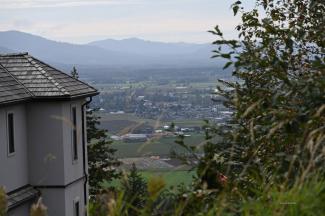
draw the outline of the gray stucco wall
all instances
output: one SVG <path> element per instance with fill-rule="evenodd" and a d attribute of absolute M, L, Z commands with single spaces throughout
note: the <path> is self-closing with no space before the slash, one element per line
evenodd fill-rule
<path fill-rule="evenodd" d="M 63 137 L 62 131 L 63 123 L 66 119 L 62 115 L 62 102 L 50 102 L 42 103 L 31 103 L 27 105 L 27 112 L 28 144 L 29 174 L 30 172 L 29 178 L 30 184 L 38 186 L 39 185 L 64 185 L 64 168 Z"/>
<path fill-rule="evenodd" d="M 72 215 L 66 215 L 65 212 L 65 207 L 66 209 L 65 202 L 65 189 L 63 188 L 58 188 L 56 189 L 40 189 L 42 196 L 42 200 L 44 205 L 47 207 L 48 211 L 48 216 L 74 216 Z"/>
<path fill-rule="evenodd" d="M 82 177 L 83 177 L 83 162 L 82 139 L 82 129 L 81 108 L 83 101 L 75 101 L 68 103 L 63 103 L 62 105 L 63 117 L 68 120 L 63 122 L 62 132 L 63 136 L 64 160 L 65 184 L 68 184 L 73 181 Z M 72 120 L 71 111 L 72 107 L 76 107 L 77 115 L 77 145 L 78 159 L 73 161 L 72 132 L 72 123 L 71 118 Z"/>
<path fill-rule="evenodd" d="M 74 210 L 74 203 L 77 199 L 79 202 L 80 207 L 79 209 L 80 211 L 80 215 L 85 215 L 85 213 L 86 209 L 84 203 L 83 184 L 83 180 L 81 180 L 72 185 L 67 188 L 66 187 L 65 194 L 66 199 L 65 202 L 66 210 L 65 215 L 70 216 L 70 215 L 73 216 Z"/>
<path fill-rule="evenodd" d="M 62 215 L 73 216 L 74 201 L 79 198 L 80 210 L 81 215 L 85 211 L 84 198 L 83 158 L 82 143 L 82 129 L 81 108 L 84 100 L 73 101 L 49 103 L 32 103 L 27 106 L 28 126 L 29 156 L 30 181 L 32 185 L 47 186 L 58 186 L 61 188 L 40 188 L 43 200 L 49 211 L 49 216 Z M 76 107 L 77 115 L 77 145 L 78 159 L 73 161 L 73 156 L 72 133 L 73 129 L 72 118 L 72 107 Z"/>
<path fill-rule="evenodd" d="M 70 102 L 40 103 L 32 103 L 27 106 L 28 125 L 29 157 L 30 182 L 34 185 L 66 185 L 83 176 L 83 169 L 82 134 L 81 106 L 84 101 L 77 101 Z M 77 112 L 77 142 L 78 160 L 73 160 L 72 143 L 72 130 L 73 126 L 71 120 L 71 107 L 75 105 Z"/>
<path fill-rule="evenodd" d="M 26 119 L 25 105 L 18 105 L 9 107 L 0 108 L 0 176 L 0 185 L 4 186 L 7 192 L 9 192 L 25 185 L 28 184 L 27 147 Z M 14 122 L 15 144 L 15 154 L 8 156 L 7 122 L 7 115 L 8 111 L 14 113 Z"/>
<path fill-rule="evenodd" d="M 80 215 L 85 215 L 85 211 L 86 211 L 84 204 L 83 193 L 83 181 L 79 181 L 72 184 L 65 188 L 47 189 L 40 189 L 42 194 L 43 203 L 47 206 L 48 210 L 48 215 L 51 216 L 73 216 L 74 210 L 74 202 L 79 199 L 80 209 L 79 207 L 80 212 Z"/>
<path fill-rule="evenodd" d="M 8 216 L 28 216 L 29 214 L 32 203 L 30 202 L 28 202 L 24 204 L 17 207 L 13 209 L 8 212 Z"/>
<path fill-rule="evenodd" d="M 75 101 L 49 102 L 30 103 L 23 105 L 18 105 L 0 109 L 0 185 L 4 185 L 8 192 L 28 184 L 35 186 L 41 191 L 44 204 L 48 207 L 49 216 L 73 216 L 74 201 L 78 198 L 80 207 L 80 215 L 84 215 L 85 210 L 84 199 L 84 178 L 83 159 L 81 106 L 86 100 L 77 100 Z M 15 143 L 16 151 L 15 155 L 8 157 L 7 152 L 7 130 L 5 122 L 7 110 L 15 112 Z M 77 116 L 77 144 L 78 160 L 73 161 L 72 128 L 73 129 L 71 107 L 76 106 Z M 27 207 L 24 205 L 15 209 L 10 215 L 28 215 L 20 212 L 26 212 Z"/>

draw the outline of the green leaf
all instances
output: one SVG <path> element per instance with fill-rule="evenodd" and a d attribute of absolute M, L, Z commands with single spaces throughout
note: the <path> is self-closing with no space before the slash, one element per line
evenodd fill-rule
<path fill-rule="evenodd" d="M 236 16 L 239 9 L 239 6 L 238 5 L 234 5 L 232 9 L 233 9 L 234 16 Z"/>
<path fill-rule="evenodd" d="M 225 53 L 220 55 L 223 59 L 224 58 L 230 59 L 231 58 L 231 54 L 229 53 Z"/>
<path fill-rule="evenodd" d="M 216 26 L 215 27 L 213 31 L 207 31 L 215 35 L 217 35 L 221 37 L 223 36 L 222 32 L 220 30 L 218 25 Z"/>
<path fill-rule="evenodd" d="M 227 62 L 223 68 L 224 69 L 228 68 L 229 66 L 233 64 L 233 62 L 229 61 L 231 62 Z"/>

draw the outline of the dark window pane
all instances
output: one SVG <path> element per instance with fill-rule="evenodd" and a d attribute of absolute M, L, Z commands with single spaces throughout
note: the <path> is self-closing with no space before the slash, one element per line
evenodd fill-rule
<path fill-rule="evenodd" d="M 9 113 L 11 114 L 8 114 L 8 141 L 9 149 L 9 153 L 13 153 L 15 152 L 14 137 L 14 117 L 13 113 Z"/>
<path fill-rule="evenodd" d="M 79 216 L 80 215 L 79 212 L 79 201 L 78 201 L 76 202 L 75 203 L 75 216 Z"/>
<path fill-rule="evenodd" d="M 73 142 L 73 156 L 74 160 L 77 160 L 78 159 L 77 144 L 77 118 L 76 107 L 73 107 L 72 110 L 72 117 L 73 129 L 72 133 L 73 132 L 72 136 Z"/>

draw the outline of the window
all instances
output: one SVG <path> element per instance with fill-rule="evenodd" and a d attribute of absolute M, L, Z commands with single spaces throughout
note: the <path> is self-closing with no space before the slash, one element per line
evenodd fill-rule
<path fill-rule="evenodd" d="M 75 200 L 74 203 L 74 216 L 80 216 L 80 207 L 79 200 Z"/>
<path fill-rule="evenodd" d="M 78 154 L 77 137 L 77 116 L 76 107 L 72 107 L 72 122 L 73 126 L 72 133 L 72 141 L 73 155 L 73 159 L 76 160 L 78 159 Z"/>
<path fill-rule="evenodd" d="M 15 151 L 15 147 L 14 130 L 14 114 L 12 113 L 8 113 L 7 116 L 7 120 L 8 136 L 8 151 L 9 155 L 14 153 Z"/>

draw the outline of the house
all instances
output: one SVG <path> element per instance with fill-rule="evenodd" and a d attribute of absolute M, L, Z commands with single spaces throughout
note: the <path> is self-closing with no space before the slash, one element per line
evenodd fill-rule
<path fill-rule="evenodd" d="M 41 196 L 50 216 L 74 216 L 85 215 L 88 194 L 87 183 L 87 156 L 85 126 L 85 107 L 92 97 L 98 94 L 97 90 L 87 84 L 75 79 L 26 53 L 0 55 L 0 186 L 4 186 L 8 196 L 8 215 L 17 216 L 24 216 L 29 215 L 30 204 Z"/>

